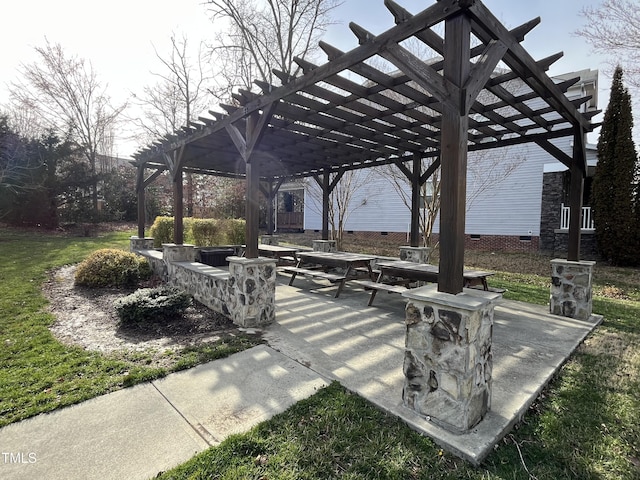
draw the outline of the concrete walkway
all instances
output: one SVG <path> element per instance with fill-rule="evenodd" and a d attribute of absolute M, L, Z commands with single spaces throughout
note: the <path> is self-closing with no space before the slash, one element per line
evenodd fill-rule
<path fill-rule="evenodd" d="M 367 307 L 368 294 L 348 287 L 338 299 L 333 298 L 334 288 L 300 278 L 294 288 L 280 283 L 277 289 L 277 322 L 264 331 L 270 346 L 262 346 L 155 381 L 102 396 L 77 405 L 0 428 L 0 479 L 146 479 L 183 462 L 211 445 L 216 445 L 230 434 L 242 432 L 307 397 L 334 380 L 409 423 L 415 429 L 429 436 L 442 446 L 475 464 L 479 464 L 527 409 L 547 382 L 573 351 L 602 319 L 595 316 L 588 323 L 548 315 L 545 308 L 514 302 L 504 302 L 496 310 L 493 344 L 494 361 L 492 410 L 476 429 L 464 435 L 454 435 L 413 414 L 401 406 L 402 366 L 404 351 L 404 301 L 397 295 L 378 294 L 377 306 Z"/>

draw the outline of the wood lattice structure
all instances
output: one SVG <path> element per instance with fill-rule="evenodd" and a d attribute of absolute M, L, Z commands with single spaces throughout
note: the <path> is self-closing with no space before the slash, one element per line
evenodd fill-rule
<path fill-rule="evenodd" d="M 227 114 L 211 113 L 213 118 L 203 117 L 137 153 L 139 209 L 139 236 L 144 236 L 144 188 L 166 169 L 174 180 L 175 243 L 182 243 L 182 172 L 192 172 L 247 178 L 247 257 L 258 257 L 258 193 L 261 189 L 272 200 L 285 179 L 314 177 L 324 192 L 323 239 L 328 239 L 328 204 L 331 191 L 345 171 L 393 163 L 407 175 L 412 186 L 411 246 L 419 246 L 419 188 L 439 166 L 441 170 L 440 291 L 455 294 L 462 291 L 463 279 L 466 175 L 467 152 L 534 142 L 571 169 L 571 211 L 581 212 L 583 179 L 586 174 L 585 138 L 596 126 L 590 121 L 598 112 L 581 113 L 581 106 L 592 97 L 571 101 L 564 94 L 578 79 L 555 84 L 545 72 L 562 54 L 535 61 L 519 43 L 540 22 L 538 18 L 512 30 L 505 28 L 480 0 L 440 0 L 415 16 L 390 0 L 384 0 L 395 21 L 395 26 L 377 36 L 353 23 L 349 25 L 360 45 L 347 53 L 321 42 L 329 61 L 321 66 L 296 58 L 304 73 L 294 79 L 276 71 L 283 84 L 278 87 L 255 81 L 262 94 L 240 91 L 235 97 L 239 106 L 222 105 Z M 580 243 L 580 214 L 571 215 L 569 260 L 578 260 Z M 433 61 L 421 61 L 405 45 L 410 38 L 432 51 Z M 553 138 L 573 136 L 573 156 L 567 155 L 552 143 Z M 529 87 L 527 93 L 515 95 L 508 90 L 508 82 L 519 79 Z M 428 171 L 421 172 L 421 158 L 435 159 Z M 145 179 L 146 170 L 156 170 Z"/>

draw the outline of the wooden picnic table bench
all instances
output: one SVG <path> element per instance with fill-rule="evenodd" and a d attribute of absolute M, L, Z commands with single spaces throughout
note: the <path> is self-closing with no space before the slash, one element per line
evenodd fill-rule
<path fill-rule="evenodd" d="M 260 254 L 269 257 L 274 258 L 278 261 L 287 261 L 295 264 L 298 261 L 297 256 L 299 249 L 294 247 L 287 247 L 278 245 L 258 244 L 258 250 Z"/>
<path fill-rule="evenodd" d="M 340 294 L 346 281 L 363 277 L 358 275 L 357 268 L 367 268 L 365 275 L 371 280 L 373 279 L 370 262 L 376 258 L 372 256 L 342 252 L 298 252 L 297 256 L 298 260 L 296 267 L 286 267 L 282 270 L 293 275 L 288 283 L 291 287 L 297 275 L 301 275 L 328 280 L 333 283 L 340 283 L 335 295 L 336 299 Z M 331 273 L 329 269 L 339 269 L 343 271 L 339 273 Z M 310 267 L 305 269 L 304 265 Z"/>
<path fill-rule="evenodd" d="M 397 260 L 399 261 L 381 261 L 377 262 L 377 267 L 380 271 L 376 282 L 365 282 L 361 281 L 357 282 L 367 290 L 371 290 L 371 293 L 368 305 L 372 305 L 374 299 L 378 291 L 382 290 L 391 293 L 403 293 L 408 288 L 410 283 L 415 282 L 424 282 L 437 283 L 438 280 L 439 268 L 434 265 L 417 263 Z M 487 277 L 493 275 L 493 272 L 468 269 L 463 271 L 464 285 L 467 288 L 481 288 L 487 291 L 498 291 L 498 289 L 490 289 L 487 283 Z M 383 278 L 395 278 L 396 280 L 383 282 Z"/>

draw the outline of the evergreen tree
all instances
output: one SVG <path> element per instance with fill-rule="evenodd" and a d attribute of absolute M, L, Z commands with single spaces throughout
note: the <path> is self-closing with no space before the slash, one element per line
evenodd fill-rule
<path fill-rule="evenodd" d="M 636 265 L 640 263 L 639 243 L 638 238 L 640 231 L 637 220 L 637 201 L 635 189 L 638 159 L 632 136 L 633 121 L 630 95 L 624 85 L 622 79 L 623 73 L 622 68 L 618 66 L 614 74 L 609 102 L 605 115 L 597 147 L 598 161 L 594 178 L 593 189 L 594 214 L 598 248 L 603 257 L 615 265 Z"/>

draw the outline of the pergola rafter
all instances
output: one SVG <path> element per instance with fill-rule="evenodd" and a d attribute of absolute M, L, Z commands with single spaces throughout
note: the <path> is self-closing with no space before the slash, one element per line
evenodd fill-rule
<path fill-rule="evenodd" d="M 579 212 L 582 180 L 587 171 L 583 137 L 596 126 L 590 122 L 594 112 L 584 113 L 580 107 L 589 97 L 571 100 L 564 95 L 577 79 L 556 83 L 545 74 L 549 67 L 563 55 L 557 54 L 535 62 L 520 44 L 526 34 L 540 23 L 539 17 L 508 31 L 479 0 L 439 0 L 415 16 L 391 0 L 384 1 L 396 25 L 377 35 L 356 24 L 349 25 L 360 45 L 346 53 L 323 42 L 319 44 L 329 60 L 321 66 L 296 58 L 303 73 L 295 78 L 276 71 L 281 87 L 257 81 L 261 94 L 241 90 L 233 96 L 238 105 L 220 105 L 227 113 L 209 112 L 212 118 L 204 116 L 136 153 L 134 162 L 139 168 L 138 196 L 147 183 L 140 179 L 146 170 L 169 170 L 176 183 L 176 212 L 182 211 L 178 204 L 182 171 L 248 178 L 247 221 L 247 257 L 257 256 L 257 194 L 263 181 L 269 186 L 263 188 L 271 199 L 286 179 L 313 177 L 323 189 L 325 211 L 331 189 L 346 171 L 396 163 L 417 190 L 437 168 L 442 168 L 441 271 L 439 290 L 456 294 L 462 289 L 466 163 L 467 152 L 534 142 L 578 174 L 572 175 L 572 210 Z M 432 52 L 430 61 L 419 58 L 406 48 L 404 42 L 413 37 Z M 575 148 L 571 156 L 559 150 L 552 142 L 553 138 L 573 136 Z M 419 200 L 414 190 L 411 239 L 417 245 Z M 579 228 L 571 234 L 570 259 L 576 259 L 579 251 Z M 423 158 L 432 158 L 431 166 L 424 173 L 418 165 Z M 323 237 L 329 232 L 326 211 L 323 217 Z M 436 25 L 444 25 L 444 37 L 436 33 Z M 375 58 L 383 59 L 384 66 L 377 65 Z M 390 65 L 398 69 L 394 72 L 386 71 Z"/>

